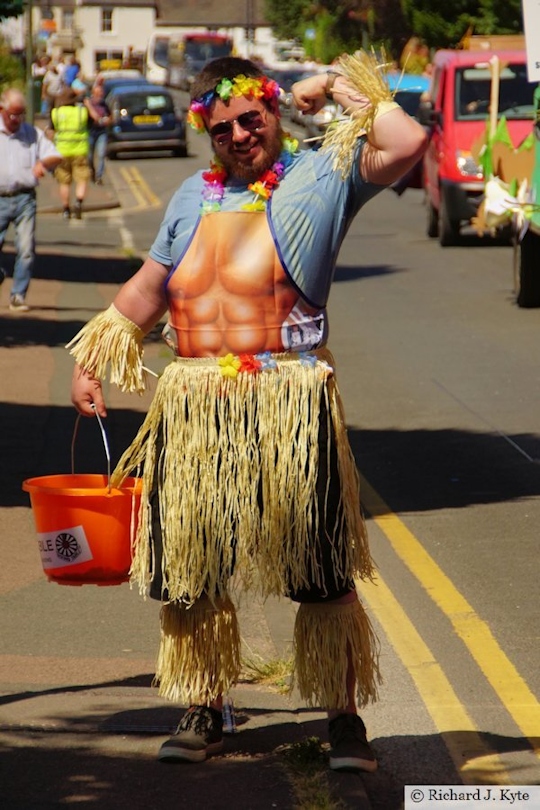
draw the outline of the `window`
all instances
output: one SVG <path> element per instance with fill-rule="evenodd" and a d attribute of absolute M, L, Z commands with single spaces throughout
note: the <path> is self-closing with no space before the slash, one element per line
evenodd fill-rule
<path fill-rule="evenodd" d="M 116 70 L 122 68 L 123 55 L 122 51 L 111 50 L 98 51 L 94 52 L 94 63 L 96 72 L 103 70 Z"/>
<path fill-rule="evenodd" d="M 113 9 L 109 8 L 101 8 L 101 32 L 113 32 Z"/>
<path fill-rule="evenodd" d="M 62 12 L 62 28 L 70 31 L 73 29 L 74 19 L 74 11 L 69 9 L 63 9 Z"/>

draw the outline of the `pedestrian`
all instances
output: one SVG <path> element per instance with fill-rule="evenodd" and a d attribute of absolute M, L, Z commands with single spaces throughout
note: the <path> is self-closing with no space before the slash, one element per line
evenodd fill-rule
<path fill-rule="evenodd" d="M 100 84 L 96 84 L 92 87 L 90 98 L 85 100 L 85 105 L 87 106 L 90 118 L 89 143 L 89 163 L 94 182 L 98 185 L 102 185 L 104 172 L 108 137 L 107 133 L 109 125 L 112 119 L 110 110 L 104 99 L 104 87 Z"/>
<path fill-rule="evenodd" d="M 214 154 L 210 168 L 186 180 L 174 195 L 148 257 L 136 275 L 121 288 L 109 310 L 93 318 L 68 346 L 76 358 L 71 399 L 81 414 L 107 416 L 100 380 L 107 370 L 124 391 L 143 389 L 142 339 L 169 309 L 166 335 L 177 356 L 162 375 L 143 426 L 118 463 L 113 480 L 116 486 L 131 471 L 142 471 L 143 491 L 131 576 L 143 593 L 161 600 L 161 640 L 155 676 L 162 696 L 188 705 L 175 734 L 160 747 L 159 760 L 197 762 L 222 749 L 222 698 L 240 675 L 238 620 L 228 590 L 233 572 L 237 586 L 256 586 L 264 596 L 283 593 L 299 603 L 294 630 L 295 681 L 304 700 L 329 712 L 330 768 L 374 771 L 378 765 L 356 707 L 376 698 L 379 676 L 376 639 L 355 587 L 355 578 L 371 578 L 373 569 L 359 503 L 358 476 L 347 437 L 332 357 L 326 347 L 328 328 L 326 304 L 340 245 L 359 208 L 419 159 L 426 145 L 425 131 L 396 104 L 373 66 L 367 82 L 355 80 L 357 66 L 371 65 L 370 56 L 342 57 L 338 73 L 318 74 L 293 85 L 294 104 L 307 113 L 317 112 L 330 95 L 354 115 L 326 147 L 298 152 L 297 144 L 280 126 L 277 84 L 249 60 L 229 57 L 209 62 L 192 84 L 189 123 L 210 136 Z M 303 341 L 299 345 L 293 323 L 302 327 Z"/>
<path fill-rule="evenodd" d="M 13 312 L 26 312 L 30 309 L 26 302 L 26 297 L 32 276 L 35 258 L 36 188 L 40 179 L 56 167 L 62 158 L 41 129 L 24 122 L 26 107 L 25 96 L 18 89 L 8 88 L 0 96 L 0 253 L 10 224 L 14 224 L 16 253 L 9 307 Z M 0 285 L 4 280 L 6 274 L 0 266 Z"/>
<path fill-rule="evenodd" d="M 71 87 L 73 81 L 79 73 L 80 69 L 80 65 L 73 54 L 66 57 L 65 66 L 62 73 L 62 77 L 64 85 L 64 87 Z"/>
<path fill-rule="evenodd" d="M 44 117 L 49 115 L 57 97 L 64 87 L 61 75 L 58 71 L 57 65 L 51 61 L 48 63 L 46 72 L 43 79 L 41 91 L 41 113 Z"/>
<path fill-rule="evenodd" d="M 70 197 L 71 193 L 71 185 L 75 183 L 75 199 L 74 213 L 76 219 L 82 219 L 82 208 L 90 175 L 90 169 L 88 160 L 89 150 L 89 123 L 88 108 L 79 102 L 78 94 L 72 89 L 67 87 L 57 98 L 56 105 L 51 112 L 51 126 L 54 132 L 54 138 L 56 146 L 62 157 L 61 163 L 55 170 L 55 177 L 59 185 L 61 202 L 63 209 L 62 216 L 66 219 L 70 219 L 71 215 Z"/>

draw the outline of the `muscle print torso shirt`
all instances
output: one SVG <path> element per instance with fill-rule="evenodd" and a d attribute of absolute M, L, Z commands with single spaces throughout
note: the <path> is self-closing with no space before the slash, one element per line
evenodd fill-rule
<path fill-rule="evenodd" d="M 332 156 L 311 150 L 298 153 L 269 202 L 266 212 L 243 212 L 241 207 L 254 198 L 245 185 L 229 184 L 220 211 L 200 216 L 200 204 L 203 186 L 202 172 L 187 180 L 173 196 L 150 254 L 156 261 L 173 267 L 165 284 L 170 313 L 170 334 L 178 355 L 186 357 L 207 357 L 246 353 L 301 351 L 325 345 L 328 331 L 326 305 L 339 249 L 354 215 L 381 187 L 362 182 L 356 167 L 345 182 L 332 168 Z"/>

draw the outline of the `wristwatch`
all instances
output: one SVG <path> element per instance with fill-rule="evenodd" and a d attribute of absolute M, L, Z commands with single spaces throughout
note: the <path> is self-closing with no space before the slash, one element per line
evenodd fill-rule
<path fill-rule="evenodd" d="M 335 71 L 330 70 L 326 72 L 327 77 L 325 89 L 325 93 L 326 97 L 329 101 L 333 101 L 334 99 L 333 93 L 331 92 L 337 78 L 341 74 Z"/>

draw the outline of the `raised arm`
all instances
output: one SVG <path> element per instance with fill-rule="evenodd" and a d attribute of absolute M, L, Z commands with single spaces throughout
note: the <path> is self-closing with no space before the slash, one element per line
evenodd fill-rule
<path fill-rule="evenodd" d="M 382 102 L 375 110 L 374 119 L 367 133 L 367 142 L 360 155 L 360 171 L 363 178 L 370 182 L 383 185 L 390 184 L 400 177 L 420 159 L 427 146 L 427 136 L 423 128 L 399 106 L 390 102 Z M 306 113 L 315 113 L 323 107 L 327 98 L 331 97 L 348 112 L 368 110 L 371 106 L 370 100 L 351 84 L 345 76 L 333 73 L 321 73 L 296 83 L 291 90 L 296 107 Z"/>

